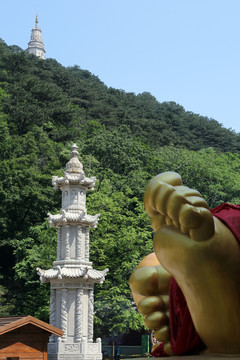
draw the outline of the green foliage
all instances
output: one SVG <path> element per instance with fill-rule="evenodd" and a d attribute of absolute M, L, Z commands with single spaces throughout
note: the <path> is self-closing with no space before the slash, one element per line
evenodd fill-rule
<path fill-rule="evenodd" d="M 10 315 L 13 310 L 13 305 L 9 303 L 8 298 L 7 300 L 8 290 L 4 286 L 0 285 L 0 305 L 1 303 L 0 310 L 0 317 L 6 316 Z M 2 284 L 2 280 L 3 276 L 1 275 L 0 280 Z"/>
<path fill-rule="evenodd" d="M 240 162 L 240 158 L 239 154 L 225 153 L 218 152 L 211 148 L 207 148 L 196 152 L 185 149 L 176 149 L 172 147 L 165 147 L 160 150 L 157 155 L 159 160 L 159 171 L 158 172 L 171 170 L 180 173 L 183 179 L 183 183 L 190 187 L 198 189 L 207 201 L 210 207 L 215 207 L 220 204 L 226 202 L 236 204 L 240 204 L 240 176 L 239 172 Z"/>
<path fill-rule="evenodd" d="M 110 268 L 104 284 L 96 286 L 95 297 L 95 336 L 107 336 L 143 329 L 143 319 L 134 306 L 128 285 L 128 278 L 141 259 L 152 250 L 152 232 L 149 220 L 143 209 L 143 195 L 148 180 L 159 172 L 176 171 L 182 175 L 185 184 L 198 189 L 212 207 L 224 202 L 240 203 L 240 135 L 224 128 L 214 120 L 185 111 L 183 107 L 173 102 L 160 103 L 149 93 L 135 94 L 107 87 L 94 75 L 77 67 L 65 68 L 52 59 L 43 60 L 27 53 L 15 46 L 10 47 L 0 40 L 0 202 L 0 287 L 1 315 L 31 314 L 47 321 L 49 308 L 49 285 L 40 283 L 35 267 L 50 268 L 56 255 L 56 232 L 47 225 L 46 218 L 48 212 L 55 213 L 61 208 L 61 192 L 55 192 L 51 186 L 51 175 L 61 175 L 69 156 L 72 143 L 77 142 L 86 176 L 97 176 L 96 190 L 88 194 L 87 205 L 89 214 L 101 213 L 97 229 L 91 230 L 90 257 L 96 269 Z"/>
<path fill-rule="evenodd" d="M 56 243 L 57 235 L 55 229 L 49 229 L 48 223 L 44 222 L 43 224 L 33 226 L 29 228 L 29 237 L 22 239 L 15 239 L 12 241 L 13 253 L 17 261 L 13 269 L 13 278 L 14 280 L 12 284 L 14 287 L 11 292 L 11 302 L 16 310 L 19 312 L 26 315 L 31 314 L 48 322 L 49 312 L 49 285 L 40 283 L 36 270 L 37 266 L 44 269 L 52 267 L 52 263 L 55 259 L 56 253 Z M 18 292 L 15 291 L 18 286 Z"/>
<path fill-rule="evenodd" d="M 132 305 L 132 299 L 128 285 L 128 279 L 141 258 L 153 251 L 152 247 L 151 230 L 149 220 L 144 211 L 142 201 L 135 197 L 128 197 L 124 193 L 114 190 L 114 185 L 108 180 L 104 180 L 100 191 L 92 193 L 89 197 L 88 202 L 88 208 L 90 213 L 94 213 L 98 212 L 101 214 L 98 227 L 91 232 L 91 246 L 90 257 L 94 264 L 98 264 L 99 269 L 109 268 L 109 272 L 103 285 L 98 285 L 96 289 L 96 299 L 95 310 L 96 330 L 106 336 L 110 333 L 114 335 L 121 333 L 126 333 L 131 329 L 137 329 L 140 324 L 143 325 L 142 319 Z M 106 329 L 106 319 L 108 324 Z"/>

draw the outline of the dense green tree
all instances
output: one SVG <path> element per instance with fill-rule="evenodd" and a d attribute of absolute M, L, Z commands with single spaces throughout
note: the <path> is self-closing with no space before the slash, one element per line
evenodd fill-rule
<path fill-rule="evenodd" d="M 90 214 L 101 213 L 99 224 L 91 233 L 90 255 L 96 269 L 110 268 L 105 283 L 96 287 L 95 319 L 96 335 L 106 336 L 142 329 L 144 320 L 135 310 L 128 285 L 128 278 L 139 261 L 152 250 L 152 232 L 149 220 L 143 209 L 143 195 L 148 180 L 162 171 L 178 171 L 182 176 L 185 184 L 198 189 L 213 208 L 221 202 L 240 203 L 240 134 L 223 128 L 217 121 L 185 111 L 183 107 L 173 102 L 159 103 L 150 93 L 136 94 L 107 87 L 93 74 L 76 66 L 64 69 L 55 59 L 42 60 L 14 46 L 10 47 L 0 41 L 0 216 L 0 287 L 1 315 L 31 314 L 47 321 L 49 305 L 49 284 L 40 284 L 35 267 L 50 268 L 56 253 L 56 231 L 48 226 L 46 218 L 48 212 L 55 213 L 61 209 L 61 193 L 54 191 L 51 185 L 51 175 L 61 175 L 69 156 L 72 143 L 77 141 L 86 176 L 97 176 L 95 191 L 88 194 L 87 207 Z"/>
<path fill-rule="evenodd" d="M 240 203 L 240 189 L 239 185 L 240 181 L 239 169 L 240 165 L 240 158 L 239 154 L 226 153 L 222 153 L 210 148 L 203 149 L 199 151 L 191 151 L 184 149 L 177 149 L 173 147 L 164 147 L 157 152 L 158 162 L 158 172 L 167 171 L 175 171 L 181 174 L 184 182 L 187 186 L 198 189 L 209 204 L 210 207 L 215 207 L 220 204 L 226 202 L 236 204 Z"/>
<path fill-rule="evenodd" d="M 97 212 L 101 214 L 98 227 L 91 232 L 91 247 L 90 256 L 95 266 L 101 269 L 108 268 L 109 272 L 103 285 L 98 285 L 96 289 L 95 300 L 95 312 L 96 334 L 109 336 L 109 334 L 116 335 L 129 332 L 130 329 L 140 329 L 143 325 L 143 320 L 132 305 L 132 299 L 128 283 L 129 277 L 141 258 L 152 251 L 152 242 L 150 222 L 144 211 L 142 201 L 135 197 L 130 197 L 123 193 L 115 190 L 114 184 L 109 180 L 104 180 L 100 190 L 89 195 L 88 208 L 90 213 Z M 108 325 L 106 329 L 106 320 Z"/>

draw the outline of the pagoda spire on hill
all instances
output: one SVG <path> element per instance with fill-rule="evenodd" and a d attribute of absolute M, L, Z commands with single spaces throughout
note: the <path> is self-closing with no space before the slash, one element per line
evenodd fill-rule
<path fill-rule="evenodd" d="M 33 54 L 40 58 L 45 59 L 45 55 L 46 51 L 45 51 L 43 42 L 42 41 L 42 30 L 39 28 L 38 23 L 38 15 L 36 15 L 35 23 L 35 27 L 32 29 L 31 34 L 31 38 L 29 44 L 28 42 L 28 46 L 27 50 L 28 52 Z"/>

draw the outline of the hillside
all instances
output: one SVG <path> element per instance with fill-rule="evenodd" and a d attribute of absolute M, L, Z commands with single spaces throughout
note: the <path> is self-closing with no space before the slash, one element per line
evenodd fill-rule
<path fill-rule="evenodd" d="M 170 144 L 194 150 L 198 150 L 205 147 L 212 147 L 223 151 L 240 152 L 240 135 L 224 128 L 215 120 L 185 111 L 183 107 L 173 102 L 159 103 L 150 93 L 134 94 L 108 87 L 91 73 L 76 66 L 65 68 L 52 59 L 42 60 L 34 57 L 22 51 L 17 47 L 8 47 L 3 43 L 1 43 L 0 81 L 4 90 L 10 95 L 5 103 L 4 112 L 14 119 L 15 126 L 11 128 L 11 133 L 15 135 L 22 135 L 28 132 L 33 125 L 43 126 L 49 135 L 56 140 L 62 141 L 71 138 L 70 134 L 62 136 L 56 135 L 51 126 L 73 126 L 74 121 L 82 122 L 91 119 L 98 120 L 109 129 L 115 129 L 122 125 L 126 125 L 134 137 L 140 137 L 143 142 L 154 147 L 160 147 Z M 13 111 L 18 107 L 18 115 Z M 21 101 L 21 113 L 19 107 Z"/>
<path fill-rule="evenodd" d="M 61 194 L 52 190 L 51 175 L 61 175 L 69 156 L 72 143 L 77 142 L 86 176 L 96 176 L 98 180 L 95 191 L 89 194 L 87 207 L 89 214 L 101 213 L 99 226 L 91 232 L 91 243 L 90 256 L 95 268 L 100 269 L 108 267 L 110 271 L 104 284 L 96 287 L 95 301 L 95 334 L 101 337 L 143 329 L 143 319 L 134 309 L 127 279 L 142 257 L 152 251 L 152 232 L 149 220 L 144 211 L 142 201 L 144 190 L 149 179 L 160 172 L 171 170 L 180 172 L 186 185 L 197 188 L 212 207 L 222 202 L 240 203 L 240 135 L 224 128 L 216 121 L 185 111 L 183 107 L 173 102 L 159 103 L 149 92 L 137 95 L 108 87 L 95 76 L 77 66 L 65 68 L 53 59 L 41 60 L 15 46 L 8 47 L 4 42 L 0 42 L 0 225 L 0 281 L 0 299 L 2 304 L 0 315 L 33 315 L 47 321 L 49 308 L 49 286 L 40 284 L 35 270 L 37 266 L 44 268 L 51 267 L 56 253 L 56 231 L 49 228 L 46 218 L 48 212 L 58 212 L 61 206 Z"/>

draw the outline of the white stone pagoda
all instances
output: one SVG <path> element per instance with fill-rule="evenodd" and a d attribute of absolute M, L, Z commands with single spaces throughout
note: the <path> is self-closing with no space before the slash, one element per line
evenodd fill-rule
<path fill-rule="evenodd" d="M 101 339 L 97 339 L 95 344 L 93 340 L 94 291 L 94 283 L 102 283 L 108 270 L 99 271 L 92 268 L 92 264 L 89 260 L 89 228 L 97 226 L 99 214 L 93 216 L 87 214 L 86 205 L 86 193 L 87 189 L 93 190 L 95 185 L 96 177 L 89 178 L 85 176 L 82 165 L 78 158 L 79 154 L 75 143 L 72 147 L 71 157 L 70 161 L 66 164 L 66 170 L 63 177 L 53 176 L 52 181 L 54 188 L 62 190 L 62 208 L 60 214 L 55 215 L 49 214 L 49 221 L 51 226 L 58 227 L 57 252 L 57 261 L 54 261 L 52 269 L 44 270 L 37 268 L 38 273 L 42 282 L 51 282 L 50 309 L 50 324 L 55 326 L 65 331 L 61 339 L 53 335 L 50 339 L 48 346 L 48 360 L 98 360 L 102 359 Z"/>
<path fill-rule="evenodd" d="M 28 44 L 27 52 L 31 53 L 43 59 L 45 59 L 45 55 L 46 51 L 45 51 L 43 42 L 42 41 L 42 31 L 38 26 L 38 16 L 36 16 L 35 25 L 31 32 L 31 38 L 29 43 Z"/>

